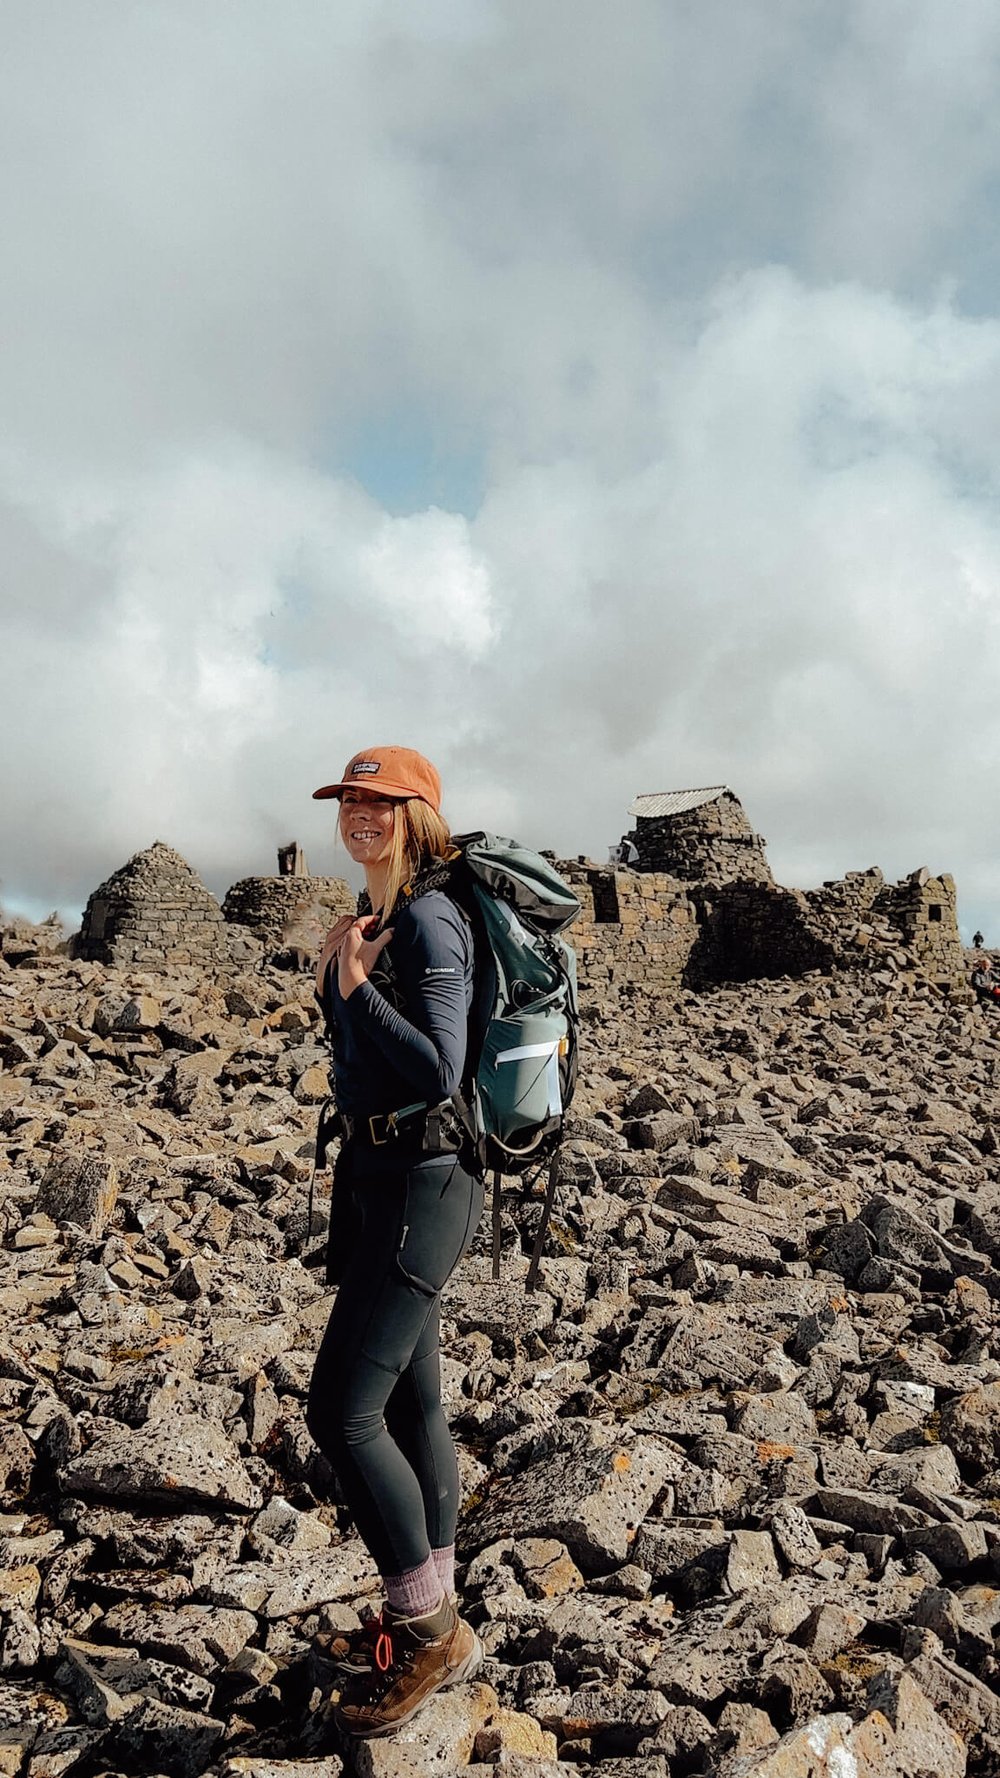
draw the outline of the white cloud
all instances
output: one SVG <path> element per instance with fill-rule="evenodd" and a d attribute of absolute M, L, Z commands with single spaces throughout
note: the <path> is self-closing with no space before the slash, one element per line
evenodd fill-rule
<path fill-rule="evenodd" d="M 778 873 L 802 882 L 878 859 L 890 870 L 951 865 L 982 920 L 999 887 L 984 810 L 995 797 L 1000 356 L 986 195 L 1000 168 L 1000 26 L 985 0 L 956 13 L 931 0 L 816 11 L 789 0 L 636 1 L 623 31 L 598 0 L 438 0 L 430 7 L 254 0 L 132 0 L 101 14 L 75 0 L 11 0 L 0 88 L 0 192 L 6 259 L 0 326 L 19 346 L 1 362 L 0 558 L 4 561 L 2 876 L 6 896 L 76 905 L 102 874 L 157 835 L 185 849 L 215 885 L 269 864 L 274 844 L 298 831 L 316 864 L 331 863 L 325 813 L 308 796 L 360 744 L 386 737 L 420 745 L 443 765 L 456 817 L 602 856 L 635 789 L 730 780 L 768 836 Z M 433 505 L 398 514 L 351 478 L 353 440 L 413 412 L 441 456 L 475 456 L 485 493 L 476 516 Z"/>
<path fill-rule="evenodd" d="M 455 650 L 479 657 L 494 636 L 490 613 L 490 576 L 485 564 L 470 552 L 467 521 L 461 516 L 433 509 L 407 517 L 383 517 L 373 538 L 360 548 L 360 563 L 366 594 L 390 613 L 398 627 L 399 642 L 418 658 L 436 650 Z"/>
<path fill-rule="evenodd" d="M 37 548 L 56 551 L 66 580 L 57 597 L 62 605 L 96 573 L 102 592 L 70 633 L 49 625 L 44 608 L 10 632 L 6 668 L 11 683 L 1 719 L 11 748 L 21 734 L 41 737 L 5 788 L 5 828 L 15 856 L 38 846 L 46 871 L 56 862 L 54 889 L 80 890 L 80 869 L 113 848 L 126 850 L 180 829 L 207 871 L 223 873 L 247 853 L 260 869 L 302 801 L 302 785 L 281 786 L 307 710 L 313 759 L 325 733 L 363 721 L 377 728 L 382 696 L 404 686 L 410 659 L 431 687 L 487 645 L 491 634 L 489 578 L 461 516 L 432 512 L 401 520 L 386 515 L 362 490 L 229 440 L 215 452 L 115 483 L 32 485 L 30 510 Z M 8 516 L 23 526 L 24 510 Z"/>

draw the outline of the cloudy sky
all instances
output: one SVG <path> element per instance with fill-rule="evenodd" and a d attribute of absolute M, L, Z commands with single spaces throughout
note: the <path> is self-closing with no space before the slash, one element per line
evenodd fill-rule
<path fill-rule="evenodd" d="M 0 21 L 0 332 L 0 738 L 0 897 L 9 909 L 77 913 L 90 890 L 133 852 L 161 837 L 182 850 L 214 889 L 272 866 L 275 845 L 298 836 L 314 869 L 338 870 L 329 809 L 309 797 L 358 747 L 386 740 L 419 746 L 441 765 L 453 824 L 491 826 L 535 844 L 604 857 L 634 793 L 727 782 L 740 794 L 782 880 L 804 886 L 877 861 L 894 878 L 922 864 L 956 874 L 963 928 L 1000 938 L 997 771 L 1000 760 L 1000 8 L 986 0 L 356 0 L 5 0 Z"/>

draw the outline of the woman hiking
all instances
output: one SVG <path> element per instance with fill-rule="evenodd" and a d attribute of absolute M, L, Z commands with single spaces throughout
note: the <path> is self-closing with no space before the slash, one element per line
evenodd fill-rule
<path fill-rule="evenodd" d="M 482 1207 L 483 1183 L 469 1171 L 464 1133 L 446 1103 L 462 1082 L 473 990 L 473 946 L 468 921 L 444 890 L 455 851 L 440 811 L 441 783 L 435 767 L 419 753 L 402 747 L 376 747 L 353 756 L 339 781 L 316 790 L 314 797 L 339 799 L 339 832 L 350 857 L 365 868 L 369 913 L 340 918 L 326 937 L 317 972 L 317 990 L 332 1038 L 332 1069 L 341 1140 L 334 1185 L 334 1203 L 349 1209 L 353 1234 L 338 1253 L 335 1217 L 331 1216 L 331 1261 L 340 1285 L 313 1372 L 306 1417 L 311 1434 L 335 1471 L 345 1501 L 382 1577 L 386 1600 L 380 1615 L 334 1646 L 334 1658 L 348 1677 L 334 1719 L 351 1736 L 386 1735 L 408 1719 L 436 1690 L 472 1676 L 483 1656 L 476 1634 L 457 1613 L 454 1591 L 454 1545 L 459 1499 L 458 1465 L 440 1399 L 439 1336 L 441 1291 L 475 1233 Z"/>

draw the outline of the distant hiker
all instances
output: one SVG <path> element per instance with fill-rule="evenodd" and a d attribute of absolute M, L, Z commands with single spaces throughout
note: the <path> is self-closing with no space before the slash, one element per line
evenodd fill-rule
<path fill-rule="evenodd" d="M 990 957 L 985 955 L 977 957 L 971 976 L 971 983 L 979 1000 L 1000 1007 L 1000 982 L 994 973 Z"/>
<path fill-rule="evenodd" d="M 976 951 L 980 951 L 984 944 L 984 937 L 981 931 L 977 931 L 973 936 L 973 947 Z"/>
<path fill-rule="evenodd" d="M 459 1499 L 458 1465 L 440 1397 L 439 1336 L 441 1290 L 469 1245 L 482 1211 L 483 1187 L 460 1125 L 438 1111 L 462 1081 L 473 992 L 473 947 L 468 921 L 442 888 L 454 850 L 441 810 L 438 771 L 419 752 L 379 746 L 353 756 L 340 779 L 313 794 L 339 800 L 339 833 L 351 858 L 365 868 L 369 914 L 341 917 L 326 936 L 317 970 L 317 989 L 331 1037 L 337 1118 L 342 1141 L 334 1176 L 328 1275 L 340 1285 L 313 1372 L 306 1417 L 313 1437 L 330 1462 L 363 1541 L 382 1576 L 386 1599 L 381 1614 L 333 1645 L 333 1656 L 347 1680 L 334 1716 L 342 1731 L 362 1738 L 390 1733 L 437 1691 L 472 1676 L 483 1656 L 477 1635 L 457 1613 L 454 1589 L 454 1546 Z M 346 1214 L 355 1230 L 349 1243 L 337 1235 Z"/>

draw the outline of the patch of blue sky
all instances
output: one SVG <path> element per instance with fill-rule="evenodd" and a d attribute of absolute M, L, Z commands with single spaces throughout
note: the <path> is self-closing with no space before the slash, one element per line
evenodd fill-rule
<path fill-rule="evenodd" d="M 325 468 L 351 476 L 393 516 L 407 516 L 432 506 L 473 518 L 481 505 L 486 485 L 486 457 L 479 441 L 443 440 L 427 416 L 412 408 L 369 420 L 339 443 L 334 460 L 323 463 Z"/>

